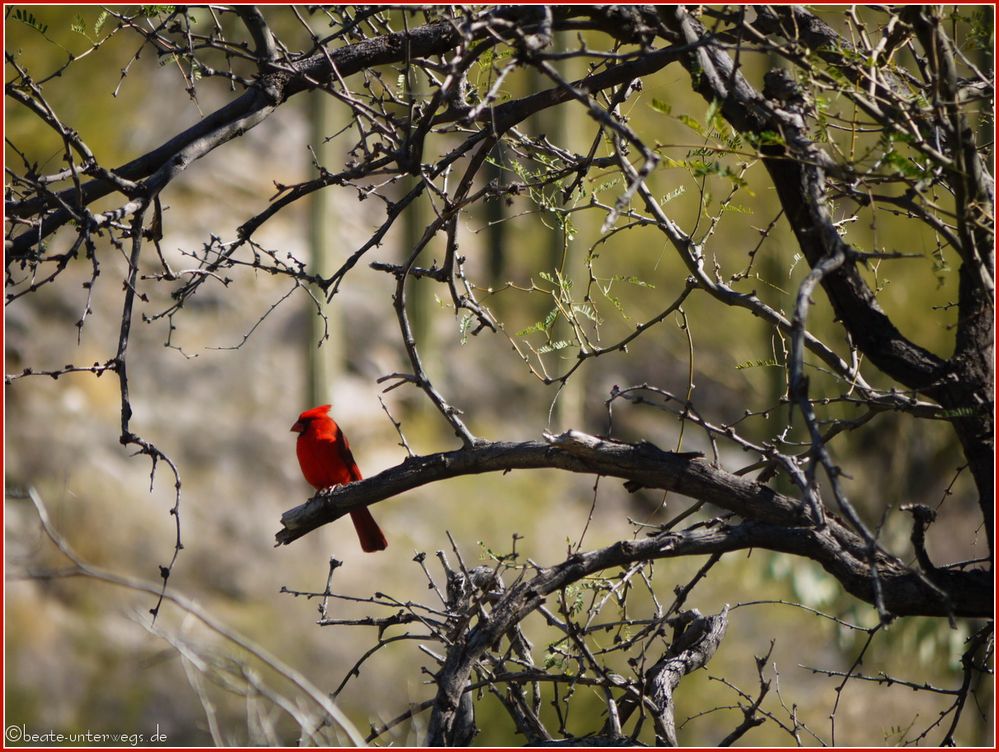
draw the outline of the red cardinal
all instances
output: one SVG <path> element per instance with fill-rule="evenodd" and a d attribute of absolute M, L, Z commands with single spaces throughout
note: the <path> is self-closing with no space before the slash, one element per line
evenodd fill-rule
<path fill-rule="evenodd" d="M 328 414 L 331 405 L 326 404 L 302 412 L 290 431 L 299 432 L 296 449 L 301 468 L 306 480 L 318 490 L 346 484 L 362 479 L 346 438 L 340 428 Z M 387 546 L 386 538 L 366 507 L 350 512 L 363 552 L 383 551 Z"/>

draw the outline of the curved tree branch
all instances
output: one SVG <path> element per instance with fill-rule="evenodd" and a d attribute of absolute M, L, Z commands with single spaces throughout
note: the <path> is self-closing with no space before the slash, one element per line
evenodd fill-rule
<path fill-rule="evenodd" d="M 720 112 L 737 130 L 756 134 L 781 133 L 784 143 L 763 145 L 764 163 L 771 176 L 787 218 L 806 259 L 813 268 L 826 264 L 830 258 L 845 256 L 843 263 L 820 280 L 836 316 L 860 351 L 882 371 L 900 383 L 935 400 L 954 415 L 953 422 L 976 481 L 990 549 L 993 545 L 994 445 L 992 346 L 994 295 L 982 287 L 979 265 L 994 270 L 994 251 L 989 244 L 989 261 L 981 261 L 972 249 L 955 249 L 963 257 L 960 285 L 960 316 L 953 360 L 942 359 L 904 336 L 882 308 L 861 274 L 856 261 L 862 256 L 841 238 L 816 187 L 822 185 L 823 173 L 839 174 L 843 170 L 811 140 L 800 113 L 804 106 L 795 87 L 773 79 L 765 99 L 742 76 L 726 51 L 712 45 L 683 56 L 682 63 L 692 74 L 696 90 L 709 102 L 720 102 Z M 670 40 L 687 43 L 708 33 L 684 8 L 658 10 Z M 960 180 L 971 179 L 977 188 L 969 188 L 980 201 L 990 193 L 981 169 L 961 171 Z M 938 37 L 927 31 L 927 44 Z"/>
<path fill-rule="evenodd" d="M 694 453 L 668 453 L 648 443 L 630 444 L 570 431 L 543 441 L 483 443 L 450 452 L 407 458 L 403 463 L 373 476 L 318 496 L 282 514 L 283 529 L 276 534 L 277 545 L 286 545 L 360 507 L 375 503 L 429 483 L 460 476 L 518 469 L 550 468 L 626 479 L 630 490 L 643 487 L 673 491 L 738 514 L 754 524 L 725 528 L 725 535 L 685 538 L 700 554 L 754 547 L 797 554 L 816 561 L 840 581 L 851 594 L 874 604 L 877 585 L 882 587 L 886 611 L 896 615 L 988 615 L 991 611 L 991 596 L 986 573 L 975 571 L 946 573 L 951 604 L 940 599 L 940 591 L 896 558 L 879 551 L 872 560 L 868 545 L 834 517 L 828 517 L 824 527 L 815 527 L 802 503 L 753 481 L 724 471 Z M 647 541 L 621 543 L 624 558 L 617 562 L 678 555 L 675 543 L 665 544 L 658 536 Z M 648 542 L 660 539 L 661 548 Z"/>
<path fill-rule="evenodd" d="M 465 39 L 484 38 L 495 32 L 489 21 L 505 22 L 508 36 L 514 30 L 521 33 L 537 20 L 533 9 L 512 7 L 484 11 L 477 23 L 466 29 L 449 20 L 438 21 L 406 31 L 392 33 L 332 50 L 321 49 L 302 61 L 282 62 L 272 59 L 274 45 L 268 28 L 259 26 L 259 12 L 240 11 L 257 41 L 259 54 L 270 62 L 269 71 L 259 77 L 254 87 L 150 152 L 111 171 L 118 180 L 139 181 L 159 172 L 156 190 L 160 189 L 181 169 L 225 142 L 257 125 L 289 98 L 301 92 L 325 86 L 334 86 L 345 78 L 371 67 L 401 62 L 407 58 L 444 54 Z M 58 194 L 5 203 L 7 216 L 28 218 L 50 207 L 54 209 L 39 225 L 5 242 L 5 249 L 11 258 L 28 257 L 35 245 L 73 218 L 70 211 L 60 207 L 63 203 L 79 209 L 119 189 L 115 183 L 96 178 L 81 186 L 67 189 Z M 511 125 L 538 109 L 560 103 L 566 95 L 544 91 L 515 108 L 507 105 Z M 634 62 L 630 67 L 638 71 L 652 72 L 676 58 L 674 52 L 666 50 Z M 615 85 L 624 77 L 640 75 L 627 69 L 602 73 L 592 90 Z M 558 11 L 563 18 L 590 14 L 586 8 L 565 8 Z"/>

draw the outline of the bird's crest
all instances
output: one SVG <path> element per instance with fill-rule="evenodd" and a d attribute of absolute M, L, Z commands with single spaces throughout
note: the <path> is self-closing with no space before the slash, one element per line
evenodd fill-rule
<path fill-rule="evenodd" d="M 328 416 L 331 406 L 330 404 L 327 404 L 314 407 L 301 413 L 298 420 L 301 421 L 305 421 Z"/>

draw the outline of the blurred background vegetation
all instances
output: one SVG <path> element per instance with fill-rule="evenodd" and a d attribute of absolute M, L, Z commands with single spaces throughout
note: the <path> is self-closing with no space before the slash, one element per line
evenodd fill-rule
<path fill-rule="evenodd" d="M 333 578 L 336 592 L 365 598 L 377 590 L 403 601 L 427 601 L 427 582 L 413 555 L 447 549 L 449 531 L 468 563 L 485 563 L 511 548 L 542 565 L 558 562 L 583 530 L 594 498 L 593 479 L 545 471 L 463 478 L 422 488 L 374 509 L 391 545 L 380 555 L 363 555 L 344 520 L 279 550 L 272 545 L 281 513 L 312 495 L 298 468 L 290 426 L 301 410 L 328 398 L 366 476 L 402 461 L 406 453 L 379 402 L 378 376 L 408 369 L 390 307 L 393 279 L 361 264 L 329 306 L 333 340 L 316 350 L 315 305 L 301 289 L 272 309 L 292 287 L 288 280 L 245 270 L 226 284 L 205 285 L 171 323 L 162 318 L 133 328 L 129 367 L 135 431 L 173 458 L 184 482 L 181 520 L 184 546 L 169 584 L 331 691 L 376 636 L 370 629 L 315 626 L 317 601 L 280 590 L 323 591 L 330 555 L 345 562 Z M 24 568 L 62 565 L 20 492 L 32 486 L 46 502 L 54 523 L 85 561 L 154 582 L 173 550 L 172 477 L 160 466 L 151 487 L 149 458 L 128 456 L 118 443 L 119 391 L 113 375 L 18 380 L 6 392 L 6 722 L 35 729 L 162 732 L 171 744 L 211 744 L 208 714 L 180 654 L 148 626 L 152 598 L 84 579 L 22 579 Z M 469 275 L 507 333 L 470 335 L 430 280 L 413 284 L 419 342 L 432 379 L 480 436 L 515 441 L 569 428 L 605 433 L 610 388 L 648 382 L 691 398 L 705 417 L 722 424 L 774 405 L 784 390 L 783 346 L 763 323 L 700 294 L 622 352 L 586 362 L 562 393 L 533 376 L 510 342 L 526 353 L 565 336 L 537 328 L 566 288 L 552 282 L 557 272 L 572 281 L 571 298 L 601 319 L 600 341 L 610 343 L 662 310 L 684 287 L 687 272 L 653 227 L 600 236 L 603 214 L 547 196 L 522 195 L 468 209 L 458 235 Z M 739 722 L 738 697 L 718 676 L 753 694 L 757 667 L 772 638 L 782 700 L 826 740 L 835 701 L 838 744 L 894 744 L 945 708 L 933 695 L 854 681 L 838 694 L 839 681 L 809 669 L 846 671 L 866 637 L 788 605 L 749 605 L 733 610 L 728 636 L 709 666 L 681 683 L 677 716 L 682 744 L 712 744 Z M 708 250 L 723 277 L 754 264 L 739 287 L 786 311 L 806 270 L 760 163 L 739 154 L 718 157 L 708 174 L 697 174 L 690 161 L 725 134 L 710 132 L 710 115 L 678 65 L 653 76 L 623 107 L 632 125 L 667 157 L 649 182 L 685 231 L 719 216 Z M 164 251 L 177 269 L 214 234 L 228 240 L 248 217 L 264 209 L 279 184 L 299 183 L 313 173 L 310 145 L 335 167 L 347 157 L 349 109 L 306 93 L 194 166 L 164 193 Z M 151 149 L 232 98 L 227 84 L 205 79 L 190 97 L 178 62 L 137 53 L 138 37 L 120 32 L 44 86 L 49 101 L 106 165 L 121 164 Z M 875 523 L 886 503 L 941 505 L 927 545 L 935 561 L 949 561 L 983 555 L 974 489 L 948 424 L 887 413 L 835 446 L 853 501 Z M 6 372 L 102 362 L 114 354 L 127 258 L 105 246 L 91 314 L 76 341 L 91 271 L 87 261 L 74 261 L 63 278 L 6 308 Z M 906 219 L 861 211 L 844 231 L 858 248 L 921 253 L 920 259 L 884 262 L 868 271 L 880 302 L 909 337 L 946 356 L 958 277 L 935 239 Z M 697 588 L 689 605 L 711 614 L 726 604 L 787 598 L 869 627 L 877 616 L 811 562 L 759 551 L 728 555 Z M 264 247 L 335 267 L 384 221 L 384 204 L 332 187 L 310 205 L 294 204 L 265 225 L 256 238 Z M 956 687 L 967 624 L 909 618 L 893 623 L 867 650 L 862 668 Z M 363 731 L 432 695 L 419 666 L 433 663 L 406 640 L 376 653 L 337 700 Z M 35 6 L 32 23 L 6 16 L 6 52 L 39 78 L 103 36 L 98 7 Z M 625 490 L 605 478 L 582 546 L 592 549 L 636 534 L 629 520 L 662 522 L 684 507 L 681 499 Z M 294 722 L 263 701 L 204 685 L 226 743 L 296 743 Z M 453 449 L 456 440 L 420 392 L 406 386 L 382 396 L 416 453 Z M 8 101 L 6 162 L 13 143 L 45 172 L 58 170 L 61 147 L 30 112 Z M 574 102 L 543 113 L 527 129 L 585 153 L 597 127 Z M 613 435 L 676 449 L 679 428 L 656 411 L 616 404 Z M 424 196 L 367 260 L 401 261 L 431 215 Z M 479 703 L 477 744 L 518 744 L 504 711 L 488 696 Z M 167 604 L 155 628 L 207 646 L 217 639 Z M 665 594 L 694 575 L 703 558 L 657 563 L 653 581 Z M 847 349 L 821 297 L 811 314 L 810 329 L 842 354 Z M 966 744 L 991 744 L 991 713 L 966 713 L 958 738 Z M 290 11 L 272 7 L 267 20 L 288 44 L 309 47 Z M 141 313 L 152 318 L 171 303 L 167 286 L 143 279 Z M 576 362 L 574 347 L 528 356 L 554 376 Z M 580 688 L 575 709 L 580 731 L 589 730 L 604 701 Z M 741 423 L 749 439 L 771 436 L 787 419 L 772 412 Z M 787 744 L 787 735 L 767 723 L 743 738 L 752 745 Z M 955 10 L 968 29 L 992 28 L 989 8 Z M 613 204 L 622 185 L 596 177 L 588 189 L 604 204 Z M 908 526 L 901 520 L 882 534 L 889 550 L 907 550 Z M 538 82 L 519 70 L 505 82 L 504 96 L 530 91 Z M 498 153 L 494 179 L 534 168 Z M 382 739 L 411 745 L 420 739 L 419 719 Z M 759 81 L 772 60 L 744 59 L 746 76 Z M 315 257 L 312 243 L 324 232 L 333 246 L 327 261 Z M 362 616 L 365 606 L 336 601 L 335 617 Z M 682 449 L 709 449 L 703 435 L 687 429 Z M 527 624 L 537 647 L 552 637 L 541 622 Z M 342 133 L 325 145 L 317 138 L 316 117 L 326 118 L 325 134 Z M 427 142 L 441 154 L 458 143 L 455 135 Z M 734 469 L 750 461 L 723 449 L 722 462 Z M 603 288 L 585 297 L 590 267 Z M 221 641 L 218 655 L 247 660 Z M 835 27 L 837 10 L 819 13 Z M 442 259 L 443 239 L 429 253 Z"/>

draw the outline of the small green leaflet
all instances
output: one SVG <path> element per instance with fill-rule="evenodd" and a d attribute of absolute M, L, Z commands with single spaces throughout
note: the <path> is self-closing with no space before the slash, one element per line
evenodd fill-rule
<path fill-rule="evenodd" d="M 514 336 L 526 336 L 533 333 L 547 331 L 555 322 L 559 315 L 559 309 L 554 307 L 547 315 L 543 321 L 539 321 L 517 332 Z"/>
<path fill-rule="evenodd" d="M 48 24 L 43 24 L 38 21 L 34 14 L 23 9 L 17 8 L 14 12 L 14 19 L 24 24 L 38 32 L 44 35 L 47 32 Z"/>
<path fill-rule="evenodd" d="M 94 24 L 92 35 L 87 31 L 86 22 L 82 14 L 76 14 L 73 21 L 70 26 L 70 30 L 85 37 L 92 42 L 96 42 L 102 28 L 108 17 L 107 11 L 102 11 L 98 16 Z"/>
<path fill-rule="evenodd" d="M 537 354 L 544 354 L 564 349 L 570 347 L 572 343 L 566 340 L 559 340 L 543 346 L 537 349 Z"/>
<path fill-rule="evenodd" d="M 654 289 L 655 285 L 639 278 L 633 275 L 626 277 L 622 275 L 615 275 L 613 278 L 614 280 L 626 282 L 633 285 Z"/>
<path fill-rule="evenodd" d="M 145 6 L 140 6 L 140 14 L 147 18 L 155 18 L 161 15 L 172 14 L 175 12 L 176 6 L 172 5 L 149 5 Z M 193 18 L 189 19 L 193 22 Z"/>
<path fill-rule="evenodd" d="M 465 313 L 465 314 L 460 321 L 459 326 L 460 344 L 464 346 L 467 342 L 469 330 L 474 317 L 469 313 Z"/>
<path fill-rule="evenodd" d="M 711 123 L 713 119 L 717 113 L 719 108 L 719 104 L 717 99 L 713 99 L 710 104 L 706 112 L 705 119 L 705 123 Z"/>
<path fill-rule="evenodd" d="M 949 409 L 940 411 L 940 416 L 946 418 L 951 418 L 970 417 L 982 412 L 971 407 L 961 407 L 959 408 Z"/>
<path fill-rule="evenodd" d="M 652 109 L 663 114 L 670 115 L 672 111 L 671 105 L 657 98 L 653 98 L 650 105 Z"/>
<path fill-rule="evenodd" d="M 748 361 L 736 365 L 736 370 L 749 369 L 747 368 L 770 367 L 783 367 L 783 365 L 773 358 L 764 360 L 760 359 L 753 361 Z"/>
<path fill-rule="evenodd" d="M 704 135 L 704 128 L 697 120 L 685 114 L 682 114 L 676 117 L 682 123 L 693 130 L 700 135 Z"/>

